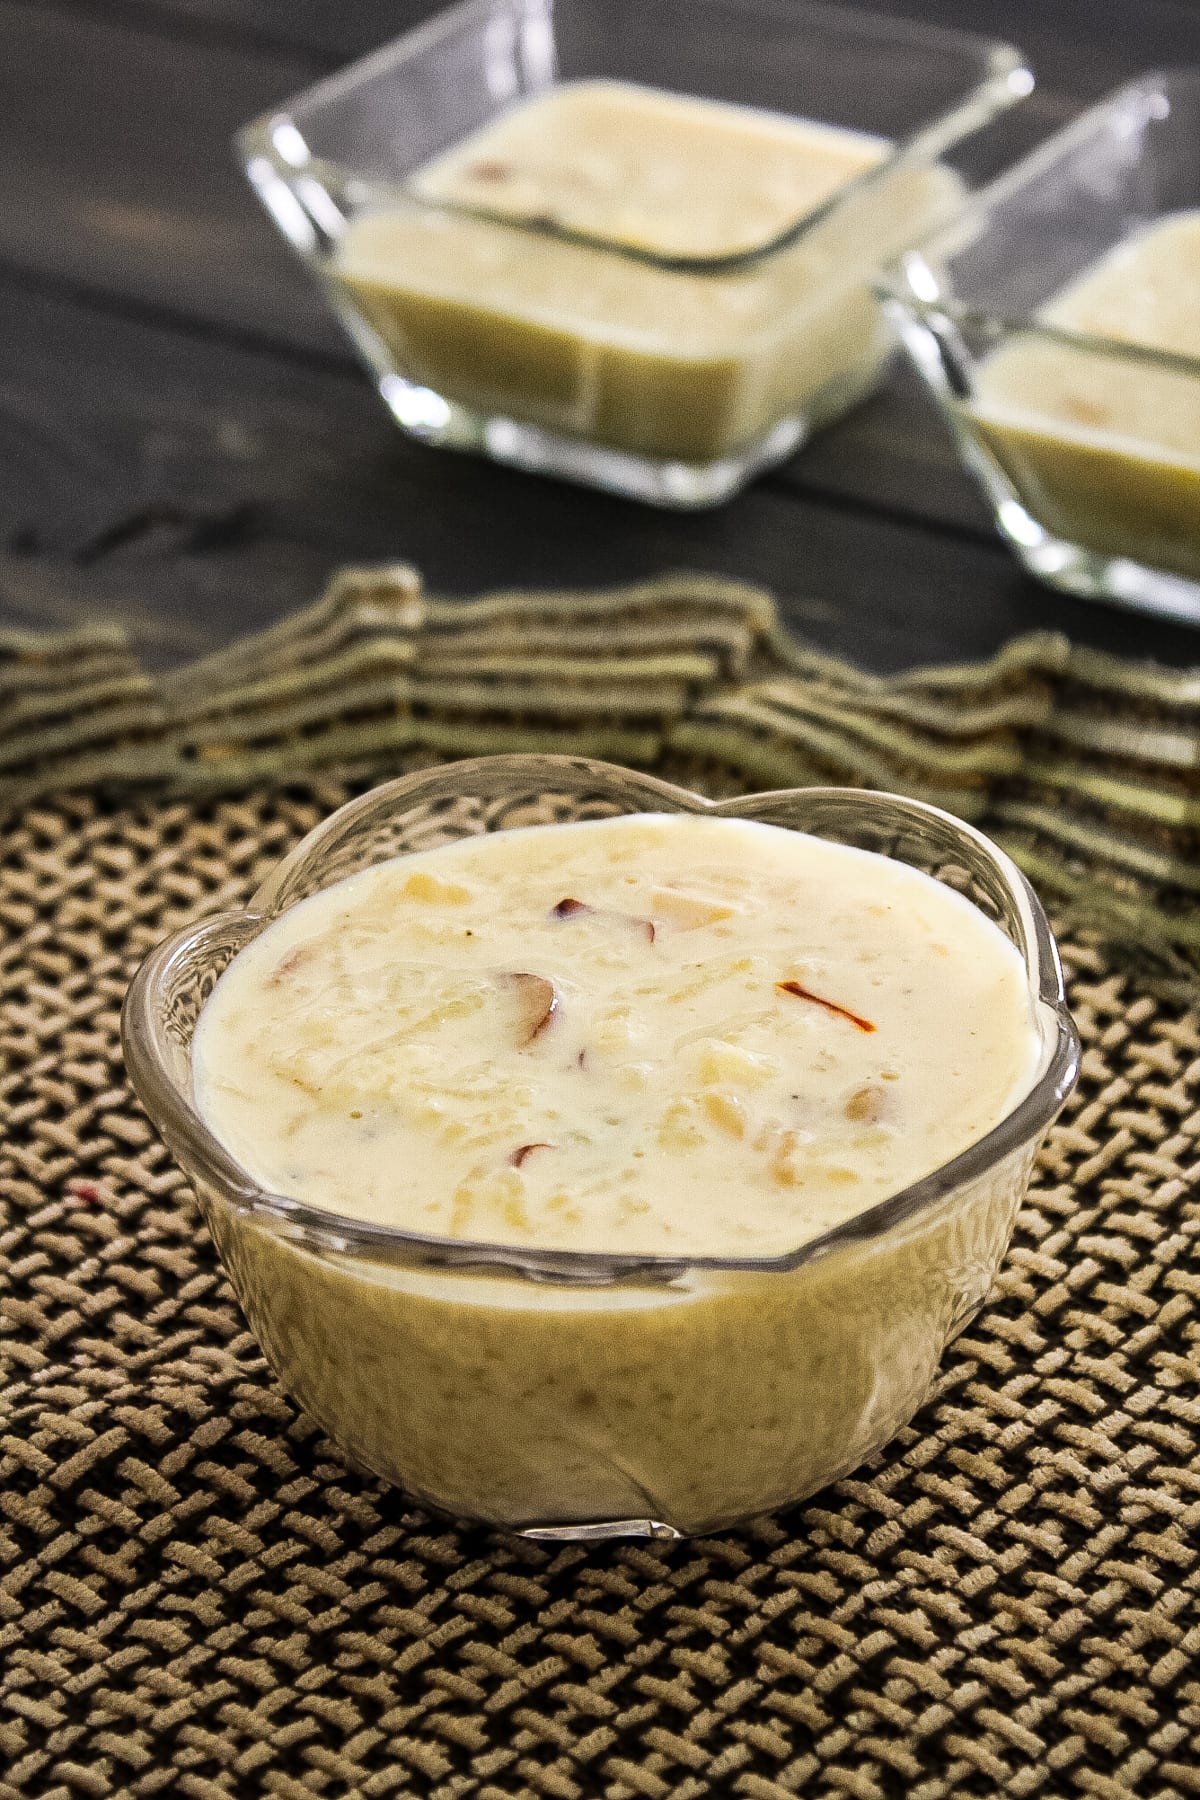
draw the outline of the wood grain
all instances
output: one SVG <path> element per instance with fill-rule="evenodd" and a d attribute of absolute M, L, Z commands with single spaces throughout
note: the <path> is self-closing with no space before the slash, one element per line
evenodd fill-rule
<path fill-rule="evenodd" d="M 879 670 L 987 654 L 1015 632 L 1048 625 L 1128 654 L 1149 648 L 1144 621 L 1056 597 L 1023 578 L 998 543 L 971 541 L 802 495 L 769 477 L 728 507 L 707 515 L 671 515 L 410 444 L 399 435 L 364 379 L 110 315 L 80 304 L 0 288 L 0 539 L 11 547 L 0 569 L 0 618 L 57 624 L 99 611 L 123 617 L 160 662 L 174 661 L 274 618 L 312 598 L 332 568 L 348 561 L 407 560 L 421 566 L 432 589 L 454 594 L 512 585 L 599 585 L 674 568 L 710 569 L 759 582 L 779 593 L 791 628 L 814 642 Z M 1154 629 L 1154 653 L 1183 663 L 1194 659 L 1197 640 L 1185 630 Z"/>
<path fill-rule="evenodd" d="M 230 328 L 260 331 L 290 343 L 345 355 L 341 340 L 310 281 L 267 222 L 234 163 L 230 138 L 240 123 L 313 79 L 312 61 L 244 52 L 238 47 L 196 43 L 84 12 L 0 0 L 0 187 L 17 202 L 0 208 L 0 263 Z"/>
<path fill-rule="evenodd" d="M 904 0 L 840 0 L 868 12 L 882 12 L 1014 42 L 1032 59 L 1041 85 L 1078 98 L 1094 97 L 1139 69 L 1194 60 L 1200 55 L 1200 12 L 1192 0 L 1080 0 Z M 186 22 L 222 23 L 251 41 L 285 44 L 333 63 L 362 55 L 441 9 L 446 0 L 293 0 L 283 7 L 275 0 L 75 0 L 81 10 L 156 13 Z"/>

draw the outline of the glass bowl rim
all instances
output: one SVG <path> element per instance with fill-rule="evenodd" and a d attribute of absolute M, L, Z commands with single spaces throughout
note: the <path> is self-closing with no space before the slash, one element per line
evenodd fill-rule
<path fill-rule="evenodd" d="M 860 36 L 906 41 L 933 54 L 953 44 L 979 53 L 981 74 L 948 108 L 923 120 L 894 141 L 889 154 L 762 244 L 719 255 L 665 255 L 542 219 L 501 214 L 446 202 L 425 201 L 406 184 L 366 176 L 347 163 L 307 153 L 297 162 L 296 139 L 304 146 L 304 136 L 292 110 L 353 92 L 355 86 L 396 61 L 426 54 L 473 15 L 492 16 L 498 0 L 457 0 L 385 44 L 303 88 L 242 126 L 233 139 L 243 165 L 265 160 L 273 176 L 286 182 L 305 176 L 337 191 L 351 191 L 356 184 L 369 194 L 492 223 L 530 238 L 546 238 L 669 273 L 718 276 L 751 270 L 804 238 L 847 202 L 904 163 L 938 156 L 1032 92 L 1035 77 L 1026 57 L 1016 46 L 991 36 L 837 4 L 831 0 L 692 0 L 693 7 L 798 21 L 807 14 Z M 278 139 L 285 132 L 291 154 L 280 150 Z"/>
<path fill-rule="evenodd" d="M 870 282 L 877 299 L 897 306 L 920 323 L 943 322 L 961 330 L 984 329 L 999 341 L 1016 336 L 1035 339 L 1067 349 L 1192 378 L 1200 378 L 1200 354 L 1191 355 L 1048 323 L 1034 312 L 1013 316 L 983 307 L 966 307 L 942 289 L 935 263 L 945 254 L 953 255 L 973 227 L 981 227 L 985 236 L 992 211 L 1012 200 L 1103 127 L 1111 115 L 1138 98 L 1150 99 L 1169 85 L 1188 84 L 1200 90 L 1200 63 L 1145 70 L 1106 94 L 980 188 L 970 194 L 954 218 L 879 271 Z"/>
<path fill-rule="evenodd" d="M 779 789 L 714 800 L 654 776 L 582 756 L 518 753 L 456 761 L 400 776 L 347 801 L 311 830 L 270 872 L 243 909 L 210 914 L 168 936 L 143 959 L 129 987 L 122 1010 L 121 1033 L 126 1070 L 140 1103 L 192 1180 L 199 1174 L 206 1192 L 304 1245 L 370 1261 L 393 1260 L 436 1268 L 505 1274 L 562 1284 L 605 1285 L 636 1278 L 668 1282 L 693 1269 L 785 1273 L 847 1244 L 878 1241 L 1029 1143 L 1050 1124 L 1076 1084 L 1081 1044 L 1066 1003 L 1058 951 L 1041 903 L 1012 859 L 975 827 L 930 803 L 868 789 L 826 786 Z M 560 1250 L 442 1237 L 349 1218 L 333 1211 L 266 1191 L 223 1147 L 170 1074 L 158 1045 L 157 1000 L 177 961 L 238 928 L 245 933 L 238 950 L 290 907 L 272 910 L 274 896 L 331 832 L 352 824 L 356 816 L 400 800 L 438 773 L 453 767 L 468 784 L 474 770 L 512 765 L 549 779 L 569 768 L 603 780 L 615 778 L 666 804 L 652 810 L 738 818 L 801 797 L 894 809 L 915 825 L 933 819 L 971 843 L 1000 876 L 1024 926 L 1027 948 L 1022 953 L 1035 1003 L 1053 1018 L 1054 1038 L 1044 1067 L 1027 1093 L 992 1129 L 929 1174 L 843 1223 L 779 1255 L 754 1257 L 677 1255 Z"/>

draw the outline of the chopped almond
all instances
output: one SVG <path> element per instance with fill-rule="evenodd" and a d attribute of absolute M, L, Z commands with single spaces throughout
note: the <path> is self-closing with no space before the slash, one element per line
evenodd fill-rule
<path fill-rule="evenodd" d="M 551 917 L 557 920 L 563 920 L 594 912 L 595 909 L 588 904 L 572 897 L 564 897 L 551 910 Z"/>
<path fill-rule="evenodd" d="M 527 1047 L 549 1027 L 557 1015 L 559 1004 L 558 994 L 553 982 L 546 978 L 527 972 L 515 972 L 504 975 L 502 979 L 516 994 L 518 1005 L 518 1030 L 520 1047 Z"/>
<path fill-rule="evenodd" d="M 888 1096 L 882 1087 L 874 1084 L 867 1084 L 851 1093 L 843 1107 L 845 1117 L 852 1122 L 876 1124 L 884 1117 L 888 1106 Z"/>
<path fill-rule="evenodd" d="M 616 909 L 605 907 L 597 907 L 568 895 L 555 904 L 550 910 L 550 919 L 560 921 L 566 921 L 588 915 L 617 922 L 640 933 L 652 944 L 655 940 L 655 926 L 650 919 L 624 913 Z"/>
<path fill-rule="evenodd" d="M 742 1138 L 746 1133 L 746 1111 L 740 1100 L 735 1096 L 719 1090 L 708 1090 L 700 1097 L 704 1110 L 710 1120 L 731 1136 Z"/>
<path fill-rule="evenodd" d="M 445 880 L 426 870 L 417 870 L 408 876 L 401 891 L 406 898 L 443 905 L 460 905 L 468 903 L 472 897 L 470 889 L 459 883 Z"/>
<path fill-rule="evenodd" d="M 734 916 L 735 910 L 732 906 L 719 903 L 676 889 L 658 889 L 651 894 L 651 901 L 655 917 L 661 919 L 679 931 L 690 931 L 721 922 Z"/>

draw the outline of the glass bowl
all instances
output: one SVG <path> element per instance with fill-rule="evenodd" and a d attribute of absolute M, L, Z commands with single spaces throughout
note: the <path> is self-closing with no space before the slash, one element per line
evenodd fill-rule
<path fill-rule="evenodd" d="M 1065 1005 L 1057 953 L 1041 907 L 1012 861 L 975 830 L 925 803 L 863 791 L 813 787 L 714 803 L 645 775 L 585 759 L 518 754 L 457 763 L 393 781 L 339 809 L 279 865 L 243 911 L 210 917 L 178 933 L 150 954 L 132 983 L 122 1020 L 126 1063 L 135 1090 L 192 1184 L 244 1312 L 279 1380 L 352 1458 L 434 1508 L 545 1539 L 706 1533 L 802 1498 L 880 1449 L 928 1395 L 943 1348 L 982 1305 L 1005 1250 L 1038 1145 L 1076 1079 L 1078 1042 Z M 286 908 L 368 865 L 475 833 L 622 813 L 710 811 L 810 832 L 911 863 L 964 892 L 1012 938 L 1025 962 L 1043 1049 L 1034 1088 L 989 1135 L 912 1187 L 779 1258 L 686 1258 L 554 1251 L 436 1238 L 352 1220 L 259 1188 L 207 1130 L 192 1101 L 191 1042 L 200 1010 L 228 961 Z"/>
<path fill-rule="evenodd" d="M 973 198 L 958 222 L 885 270 L 878 291 L 914 362 L 952 427 L 965 462 L 984 490 L 1002 534 L 1028 572 L 1062 591 L 1200 623 L 1200 358 L 1160 352 L 1058 323 L 1050 303 L 1091 266 L 1166 216 L 1200 209 L 1200 69 L 1140 77 L 1106 98 Z M 1198 271 L 1178 275 L 1194 289 Z"/>
<path fill-rule="evenodd" d="M 618 0 L 467 0 L 244 128 L 237 143 L 248 177 L 279 228 L 319 279 L 401 428 L 414 437 L 675 507 L 701 507 L 724 499 L 870 389 L 891 342 L 867 283 L 872 270 L 962 204 L 962 184 L 938 159 L 952 146 L 1030 90 L 1033 80 L 1016 51 L 972 36 L 795 0 L 672 0 L 649 7 Z M 763 240 L 679 254 L 495 206 L 433 200 L 421 171 L 437 156 L 526 99 L 578 83 L 638 85 L 853 130 L 877 140 L 881 160 L 804 217 L 789 217 Z M 362 221 L 374 216 L 375 247 L 361 268 Z"/>

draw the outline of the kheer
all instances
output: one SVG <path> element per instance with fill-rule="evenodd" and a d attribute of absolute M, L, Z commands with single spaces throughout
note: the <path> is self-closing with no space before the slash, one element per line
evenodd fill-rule
<path fill-rule="evenodd" d="M 946 167 L 890 160 L 892 144 L 860 132 L 614 81 L 566 82 L 523 101 L 414 174 L 407 197 L 381 200 L 351 215 L 326 272 L 408 379 L 485 416 L 501 415 L 638 455 L 698 465 L 740 451 L 786 419 L 812 416 L 870 383 L 888 344 L 866 279 L 879 262 L 943 219 L 961 200 L 961 185 Z"/>
<path fill-rule="evenodd" d="M 1126 557 L 1195 577 L 1200 576 L 1200 210 L 1166 216 L 1126 240 L 1040 309 L 1039 321 L 1093 342 L 1060 342 L 1036 332 L 1016 334 L 982 362 L 969 410 L 971 420 L 1039 522 L 1059 537 L 1099 553 Z M 1104 339 L 1192 360 L 1161 364 L 1105 351 Z"/>
<path fill-rule="evenodd" d="M 798 1268 L 763 1266 L 950 1160 L 992 1128 L 1034 1084 L 1043 1050 L 1021 957 L 1000 930 L 958 893 L 898 861 L 768 825 L 684 814 L 631 816 L 473 837 L 371 866 L 287 909 L 234 959 L 203 1010 L 192 1048 L 197 1104 L 210 1127 L 260 1185 L 353 1221 L 478 1247 L 458 1268 L 407 1257 L 315 1254 L 219 1205 L 210 1222 L 255 1328 L 288 1386 L 362 1460 L 438 1506 L 519 1527 L 647 1518 L 698 1532 L 796 1498 L 887 1440 L 927 1388 L 948 1332 L 983 1299 L 1027 1175 L 1032 1148 L 1023 1144 L 880 1238 L 851 1239 Z M 500 1266 L 523 1250 L 601 1258 L 572 1277 L 523 1279 Z M 642 1276 L 604 1269 L 604 1255 L 649 1258 Z"/>
<path fill-rule="evenodd" d="M 904 864 L 767 825 L 683 816 L 627 818 L 488 835 L 375 866 L 293 908 L 240 955 L 220 983 L 197 1032 L 195 1068 L 199 1106 L 217 1134 L 264 1187 L 349 1216 L 433 1235 L 562 1249 L 711 1257 L 778 1256 L 918 1179 L 982 1136 L 1032 1083 L 1038 1051 L 1022 962 L 1013 945 L 966 899 Z"/>

